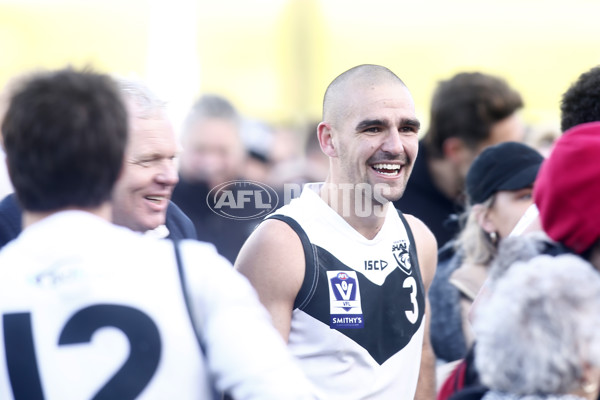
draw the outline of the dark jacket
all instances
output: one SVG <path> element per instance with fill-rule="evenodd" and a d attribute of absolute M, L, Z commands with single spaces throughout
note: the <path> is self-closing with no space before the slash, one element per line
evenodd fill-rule
<path fill-rule="evenodd" d="M 21 231 L 21 209 L 17 202 L 16 197 L 14 193 L 6 196 L 0 203 L 0 248 L 1 248 L 10 241 L 18 236 Z"/>
<path fill-rule="evenodd" d="M 172 199 L 191 220 L 195 227 L 199 240 L 209 242 L 215 245 L 219 253 L 225 257 L 233 264 L 242 246 L 259 223 L 260 219 L 247 219 L 241 218 L 237 219 L 227 218 L 217 214 L 210 208 L 207 202 L 210 190 L 206 184 L 201 182 L 190 182 L 181 177 L 174 190 Z M 237 198 L 235 193 L 237 186 L 231 186 L 233 198 Z"/>
<path fill-rule="evenodd" d="M 462 256 L 454 251 L 453 242 L 450 242 L 438 251 L 438 263 L 435 275 L 428 293 L 431 309 L 430 336 L 432 345 L 436 358 L 449 362 L 463 358 L 467 352 L 467 346 L 463 331 L 460 302 L 460 292 L 458 288 L 450 283 L 450 275 L 462 265 Z"/>

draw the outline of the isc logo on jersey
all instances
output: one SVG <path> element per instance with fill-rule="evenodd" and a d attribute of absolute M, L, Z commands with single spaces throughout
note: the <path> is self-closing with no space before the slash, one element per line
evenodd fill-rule
<path fill-rule="evenodd" d="M 335 329 L 355 329 L 364 327 L 364 322 L 361 303 L 359 283 L 356 271 L 327 271 L 329 288 L 330 310 L 330 328 Z"/>

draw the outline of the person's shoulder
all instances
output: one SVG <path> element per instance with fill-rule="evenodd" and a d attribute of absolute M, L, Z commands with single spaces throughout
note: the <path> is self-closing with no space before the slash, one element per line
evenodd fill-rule
<path fill-rule="evenodd" d="M 190 218 L 172 201 L 170 201 L 167 210 L 165 224 L 169 230 L 169 237 L 173 239 L 197 239 L 197 233 L 194 225 Z"/>
<path fill-rule="evenodd" d="M 423 243 L 427 243 L 427 247 L 435 248 L 437 254 L 437 242 L 435 237 L 431 230 L 422 220 L 410 214 L 402 213 L 410 227 L 411 230 L 416 240 Z"/>
<path fill-rule="evenodd" d="M 252 287 L 245 277 L 236 271 L 230 261 L 219 253 L 214 245 L 210 243 L 194 240 L 183 240 L 175 242 L 179 246 L 180 262 L 180 267 L 183 272 L 187 287 L 191 294 L 196 300 L 213 302 L 224 296 L 239 295 L 253 291 Z"/>
<path fill-rule="evenodd" d="M 185 213 L 183 212 L 179 206 L 172 201 L 170 199 L 167 209 L 167 216 L 171 215 L 170 216 L 175 218 L 179 218 L 186 217 Z"/>
<path fill-rule="evenodd" d="M 271 281 L 285 277 L 294 282 L 301 281 L 304 275 L 305 258 L 303 245 L 299 233 L 288 223 L 278 219 L 268 218 L 259 225 L 250 236 L 242 248 L 235 263 L 236 270 L 249 277 L 259 275 Z M 282 269 L 282 265 L 287 266 Z"/>
<path fill-rule="evenodd" d="M 0 201 L 0 210 L 16 210 L 20 211 L 20 207 L 16 198 L 16 194 L 15 193 L 11 193 L 7 195 Z"/>
<path fill-rule="evenodd" d="M 21 230 L 22 211 L 14 193 L 12 193 L 3 198 L 0 202 L 0 221 L 3 221 L 0 225 L 0 230 L 8 232 L 15 232 L 15 238 Z"/>
<path fill-rule="evenodd" d="M 127 227 L 115 224 L 109 221 L 95 219 L 88 221 L 82 218 L 77 226 L 87 227 L 79 230 L 86 233 L 75 237 L 74 235 L 75 229 L 71 229 L 64 235 L 77 243 L 89 242 L 92 243 L 101 243 L 105 249 L 110 249 L 118 259 L 131 261 L 136 260 L 154 265 L 164 261 L 164 259 L 169 257 L 172 252 L 172 245 L 170 240 L 160 239 L 142 232 L 133 231 Z M 65 225 L 58 219 L 53 226 L 58 227 Z"/>
<path fill-rule="evenodd" d="M 254 260 L 260 259 L 270 263 L 275 260 L 282 260 L 291 257 L 291 262 L 295 261 L 295 256 L 301 254 L 302 250 L 302 246 L 298 229 L 299 225 L 294 224 L 295 220 L 288 217 L 285 220 L 270 218 L 263 221 L 256 227 L 243 246 L 238 257 L 238 259 L 243 266 L 249 263 L 254 263 Z M 295 229 L 292 225 L 298 226 Z"/>
<path fill-rule="evenodd" d="M 190 251 L 199 254 L 212 257 L 218 257 L 219 254 L 214 244 L 208 242 L 191 239 L 185 239 L 181 240 L 177 240 L 179 246 L 184 247 Z"/>
<path fill-rule="evenodd" d="M 251 236 L 256 243 L 267 248 L 274 246 L 276 248 L 285 249 L 291 244 L 295 243 L 299 238 L 297 230 L 293 227 L 295 220 L 289 217 L 283 219 L 273 218 L 268 218 L 260 223 L 253 232 Z"/>
<path fill-rule="evenodd" d="M 193 268 L 199 272 L 205 271 L 203 272 L 211 271 L 217 274 L 224 270 L 229 271 L 233 270 L 233 265 L 224 255 L 220 254 L 216 246 L 211 243 L 192 239 L 176 240 L 175 245 L 179 247 L 181 258 L 186 266 Z M 168 238 L 166 241 L 170 241 Z"/>

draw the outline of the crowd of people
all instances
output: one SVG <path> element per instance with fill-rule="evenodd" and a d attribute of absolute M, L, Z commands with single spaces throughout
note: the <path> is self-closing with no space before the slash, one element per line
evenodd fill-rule
<path fill-rule="evenodd" d="M 524 98 L 501 77 L 478 72 L 461 72 L 439 83 L 431 101 L 429 126 L 423 133 L 409 86 L 386 66 L 362 64 L 341 72 L 324 91 L 322 120 L 304 126 L 301 133 L 247 119 L 225 96 L 204 93 L 192 106 L 180 132 L 168 117 L 167 106 L 143 81 L 110 76 L 99 71 L 68 68 L 27 74 L 6 86 L 0 103 L 1 141 L 11 188 L 0 204 L 0 398 L 281 399 L 598 399 L 600 384 L 600 335 L 596 333 L 600 304 L 600 225 L 597 221 L 600 169 L 600 66 L 584 72 L 558 100 L 562 131 L 528 129 L 520 114 Z M 302 188 L 291 196 L 286 184 Z"/>

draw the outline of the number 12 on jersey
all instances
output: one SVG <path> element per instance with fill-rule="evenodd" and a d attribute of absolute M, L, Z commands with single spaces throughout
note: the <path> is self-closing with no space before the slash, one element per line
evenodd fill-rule
<path fill-rule="evenodd" d="M 91 399 L 96 400 L 118 399 L 123 400 L 135 399 L 149 383 L 156 371 L 161 357 L 161 340 L 159 331 L 153 320 L 140 310 L 128 306 L 109 304 L 99 304 L 83 308 L 72 315 L 61 330 L 58 340 L 57 346 L 90 343 L 94 333 L 101 328 L 110 327 L 120 330 L 129 340 L 130 353 L 121 367 L 95 394 Z M 3 314 L 4 345 L 9 378 L 15 400 L 45 400 L 36 354 L 33 332 L 31 312 Z"/>

